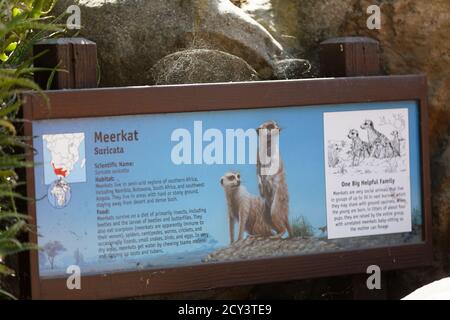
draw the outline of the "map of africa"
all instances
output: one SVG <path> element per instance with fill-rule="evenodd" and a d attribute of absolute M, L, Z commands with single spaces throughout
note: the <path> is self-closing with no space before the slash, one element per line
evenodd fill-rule
<path fill-rule="evenodd" d="M 43 135 L 44 174 L 45 185 L 53 184 L 55 180 L 64 179 L 67 183 L 86 182 L 85 157 L 85 138 L 84 133 L 66 133 L 62 134 Z"/>
<path fill-rule="evenodd" d="M 53 207 L 58 209 L 63 208 L 70 202 L 71 196 L 71 189 L 69 185 L 66 181 L 61 178 L 60 179 L 53 182 L 50 186 L 47 193 L 48 199 L 50 203 Z"/>

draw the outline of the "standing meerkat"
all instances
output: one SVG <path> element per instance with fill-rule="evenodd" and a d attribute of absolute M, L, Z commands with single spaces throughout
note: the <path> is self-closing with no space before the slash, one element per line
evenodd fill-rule
<path fill-rule="evenodd" d="M 392 145 L 396 156 L 401 156 L 401 141 L 404 140 L 399 137 L 399 132 L 396 130 L 395 130 L 391 132 L 392 140 Z"/>
<path fill-rule="evenodd" d="M 366 142 L 361 139 L 357 130 L 353 129 L 351 129 L 348 134 L 348 138 L 353 141 L 352 142 L 351 147 L 352 165 L 354 166 L 359 165 L 361 159 L 365 159 L 365 158 L 370 156 L 371 152 L 370 144 Z"/>
<path fill-rule="evenodd" d="M 328 163 L 329 167 L 333 168 L 341 162 L 340 154 L 342 150 L 342 148 L 336 143 L 332 143 L 328 145 Z"/>
<path fill-rule="evenodd" d="M 267 135 L 266 145 L 259 140 L 258 144 L 257 161 L 257 174 L 259 191 L 261 196 L 265 201 L 265 217 L 270 221 L 272 228 L 278 233 L 273 237 L 280 238 L 287 232 L 290 238 L 292 235 L 292 230 L 289 221 L 289 202 L 288 189 L 285 176 L 284 166 L 280 156 L 279 147 L 279 138 L 280 128 L 275 121 L 268 121 L 257 127 L 258 139 L 264 131 Z M 267 175 L 263 170 L 271 167 L 275 164 L 275 172 Z M 260 159 L 262 154 L 265 159 Z"/>
<path fill-rule="evenodd" d="M 237 221 L 239 224 L 238 240 L 242 240 L 245 232 L 246 232 L 251 236 L 272 236 L 273 234 L 270 225 L 265 221 L 264 212 L 264 200 L 260 197 L 250 194 L 245 187 L 241 185 L 241 181 L 240 174 L 236 172 L 228 172 L 219 180 L 224 189 L 227 202 L 228 210 L 230 243 L 234 243 L 234 226 Z"/>
<path fill-rule="evenodd" d="M 376 158 L 383 158 L 390 157 L 394 156 L 394 149 L 390 140 L 383 134 L 375 129 L 374 126 L 373 121 L 369 120 L 365 120 L 363 124 L 361 125 L 361 129 L 366 130 L 368 137 L 368 142 L 371 148 L 371 155 Z"/>

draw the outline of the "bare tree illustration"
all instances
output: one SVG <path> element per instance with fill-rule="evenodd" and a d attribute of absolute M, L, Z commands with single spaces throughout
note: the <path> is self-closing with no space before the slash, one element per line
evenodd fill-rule
<path fill-rule="evenodd" d="M 61 242 L 57 241 L 52 241 L 47 243 L 43 246 L 43 250 L 46 254 L 52 270 L 54 267 L 54 261 L 57 255 L 58 255 L 62 252 L 67 250 L 66 249 L 62 244 Z"/>

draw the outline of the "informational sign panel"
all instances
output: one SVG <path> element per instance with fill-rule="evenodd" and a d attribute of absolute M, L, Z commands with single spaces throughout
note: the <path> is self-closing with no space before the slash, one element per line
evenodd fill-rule
<path fill-rule="evenodd" d="M 108 114 L 106 102 L 103 115 L 71 117 L 34 116 L 32 127 L 35 166 L 32 172 L 35 217 L 38 228 L 37 244 L 42 248 L 34 262 L 41 296 L 51 296 L 44 283 L 61 284 L 57 291 L 83 295 L 83 286 L 78 293 L 62 287 L 71 265 L 79 268 L 82 280 L 92 281 L 106 275 L 131 274 L 152 274 L 156 271 L 199 267 L 205 270 L 226 263 L 242 264 L 286 257 L 302 257 L 409 245 L 416 246 L 424 245 L 424 212 L 420 101 L 413 97 L 392 101 L 305 104 L 301 102 L 286 106 L 273 101 L 273 106 L 232 109 L 184 111 L 119 114 Z M 147 291 L 152 292 L 177 291 L 175 289 Z M 77 95 L 86 101 L 82 90 Z M 52 104 L 52 109 L 65 107 Z"/>

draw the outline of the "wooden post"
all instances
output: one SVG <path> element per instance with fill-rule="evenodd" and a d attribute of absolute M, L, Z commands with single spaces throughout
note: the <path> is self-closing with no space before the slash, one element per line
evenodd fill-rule
<path fill-rule="evenodd" d="M 33 50 L 34 56 L 47 51 L 35 60 L 35 67 L 56 68 L 66 70 L 56 73 L 49 89 L 69 89 L 92 88 L 97 87 L 97 50 L 94 42 L 81 38 L 60 38 L 41 41 L 34 46 Z M 36 82 L 44 89 L 46 89 L 49 78 L 52 73 L 48 72 L 36 72 L 34 77 Z"/>
<path fill-rule="evenodd" d="M 343 77 L 380 75 L 380 65 L 379 42 L 373 39 L 366 37 L 343 37 L 328 39 L 320 44 L 320 70 L 321 76 L 328 77 Z"/>
<path fill-rule="evenodd" d="M 373 39 L 366 37 L 342 37 L 329 39 L 320 44 L 320 70 L 321 76 L 328 77 L 372 76 L 381 74 L 380 65 L 379 42 Z M 370 274 L 360 274 L 352 276 L 352 290 L 354 299 L 387 299 L 387 293 L 386 287 L 388 282 L 386 273 L 381 273 L 381 289 L 368 290 L 366 283 Z"/>

